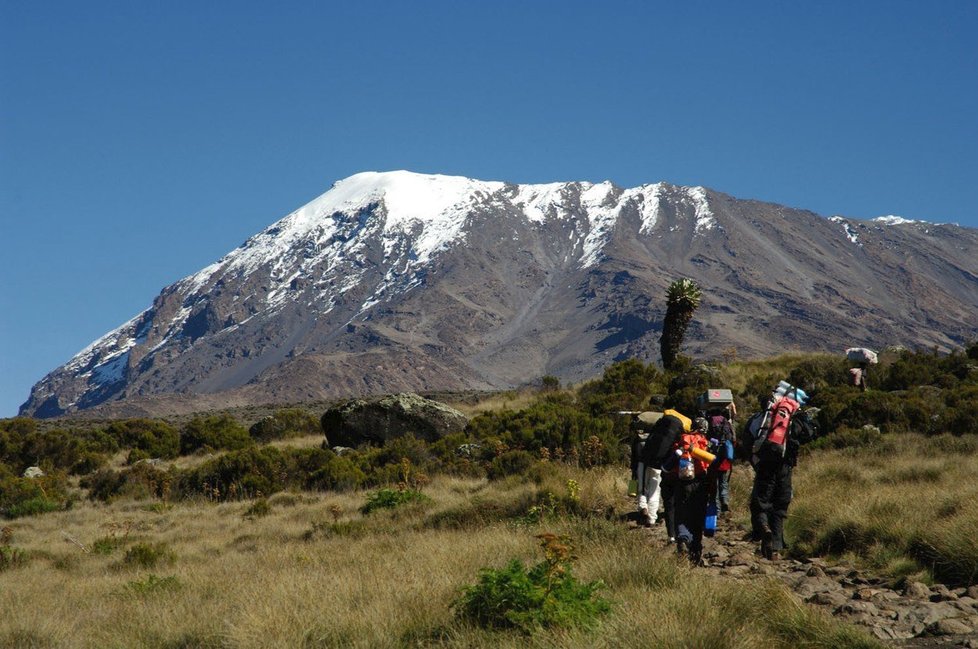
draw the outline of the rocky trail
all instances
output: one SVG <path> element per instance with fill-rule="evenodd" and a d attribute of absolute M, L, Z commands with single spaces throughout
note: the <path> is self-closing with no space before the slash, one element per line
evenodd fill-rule
<path fill-rule="evenodd" d="M 757 543 L 747 540 L 747 531 L 735 521 L 720 519 L 715 538 L 704 539 L 703 568 L 732 579 L 745 580 L 768 578 L 781 580 L 800 601 L 822 609 L 837 619 L 866 628 L 871 635 L 891 646 L 919 649 L 954 647 L 978 649 L 978 586 L 952 589 L 940 584 L 931 587 L 919 582 L 909 582 L 901 591 L 888 587 L 888 580 L 870 574 L 851 565 L 819 558 L 766 560 L 758 553 Z M 652 543 L 663 548 L 670 548 L 662 521 L 652 527 L 642 527 L 636 517 L 629 516 L 628 526 L 638 533 L 646 534 Z"/>

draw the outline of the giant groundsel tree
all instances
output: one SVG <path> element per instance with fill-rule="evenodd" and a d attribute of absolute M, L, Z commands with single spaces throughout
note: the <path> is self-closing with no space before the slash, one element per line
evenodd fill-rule
<path fill-rule="evenodd" d="M 701 299 L 701 289 L 691 279 L 683 278 L 671 283 L 667 290 L 667 308 L 660 340 L 660 349 L 663 365 L 667 369 L 672 368 L 675 364 L 685 336 L 687 328 Z"/>

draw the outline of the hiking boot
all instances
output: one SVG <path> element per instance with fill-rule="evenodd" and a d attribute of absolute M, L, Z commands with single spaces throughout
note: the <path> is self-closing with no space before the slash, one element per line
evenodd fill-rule
<path fill-rule="evenodd" d="M 676 547 L 677 555 L 681 558 L 688 558 L 688 542 L 682 539 L 676 540 Z"/>
<path fill-rule="evenodd" d="M 773 555 L 773 552 L 770 539 L 762 539 L 760 547 L 760 552 L 763 558 L 771 560 Z"/>

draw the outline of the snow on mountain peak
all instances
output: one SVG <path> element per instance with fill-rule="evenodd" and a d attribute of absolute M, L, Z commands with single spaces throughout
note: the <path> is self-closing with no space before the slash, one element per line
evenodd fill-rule
<path fill-rule="evenodd" d="M 918 223 L 919 221 L 908 219 L 895 215 L 879 216 L 871 220 L 874 222 L 886 225 L 901 225 Z"/>

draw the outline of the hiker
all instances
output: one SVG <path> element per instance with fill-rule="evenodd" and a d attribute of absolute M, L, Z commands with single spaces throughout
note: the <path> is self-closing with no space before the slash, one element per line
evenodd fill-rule
<path fill-rule="evenodd" d="M 790 398 L 774 400 L 766 412 L 762 429 L 776 430 L 782 423 L 786 426 L 780 445 L 770 440 L 773 433 L 768 432 L 768 440 L 755 445 L 753 464 L 756 473 L 751 498 L 752 535 L 761 543 L 761 555 L 770 560 L 779 560 L 786 546 L 784 540 L 784 523 L 792 497 L 792 472 L 797 463 L 800 445 L 812 440 L 817 435 L 817 428 L 811 416 L 811 411 L 800 411 L 798 402 Z"/>
<path fill-rule="evenodd" d="M 647 526 L 655 526 L 660 500 L 660 463 L 647 465 L 643 457 L 644 447 L 648 440 L 650 431 L 663 416 L 661 412 L 648 411 L 635 414 L 630 427 L 635 433 L 631 454 L 632 478 L 636 484 L 635 490 L 638 500 L 637 504 L 640 521 Z"/>
<path fill-rule="evenodd" d="M 866 391 L 867 387 L 867 375 L 869 365 L 873 365 L 878 363 L 878 355 L 875 351 L 865 348 L 847 348 L 846 353 L 847 360 L 854 366 L 849 369 L 850 381 L 853 386 L 857 387 L 862 391 Z"/>
<path fill-rule="evenodd" d="M 671 470 L 674 463 L 673 447 L 677 439 L 685 432 L 690 430 L 691 420 L 675 410 L 665 410 L 662 415 L 651 428 L 643 448 L 641 458 L 646 470 L 646 476 L 650 478 L 646 481 L 647 495 L 646 500 L 651 520 L 656 520 L 659 501 L 652 502 L 649 497 L 657 494 L 663 505 L 666 532 L 670 542 L 674 542 L 676 537 L 675 498 L 676 479 Z M 658 482 L 653 486 L 651 480 L 656 478 Z"/>
<path fill-rule="evenodd" d="M 759 411 L 750 417 L 743 425 L 736 449 L 739 458 L 748 461 L 754 469 L 755 477 L 750 498 L 750 512 L 751 530 L 749 534 L 749 540 L 756 542 L 761 542 L 761 533 L 758 518 L 758 503 L 756 495 L 757 486 L 755 460 L 753 456 L 753 448 L 754 440 L 758 438 L 769 408 L 771 404 L 771 399 L 765 395 L 759 398 Z"/>
<path fill-rule="evenodd" d="M 711 489 L 709 468 L 712 461 L 701 455 L 707 451 L 708 441 L 706 434 L 708 423 L 705 418 L 697 418 L 691 430 L 680 435 L 673 445 L 674 454 L 677 459 L 672 470 L 676 478 L 675 492 L 676 546 L 678 555 L 687 557 L 692 564 L 699 564 L 702 556 L 702 540 L 707 507 Z"/>
<path fill-rule="evenodd" d="M 717 456 L 717 461 L 713 467 L 713 475 L 715 479 L 715 484 L 711 490 L 713 494 L 712 500 L 720 512 L 725 513 L 730 511 L 730 498 L 729 491 L 730 479 L 733 465 L 735 436 L 732 424 L 728 417 L 730 408 L 712 408 L 706 412 L 706 419 L 708 423 L 707 434 L 711 444 L 710 451 Z"/>

